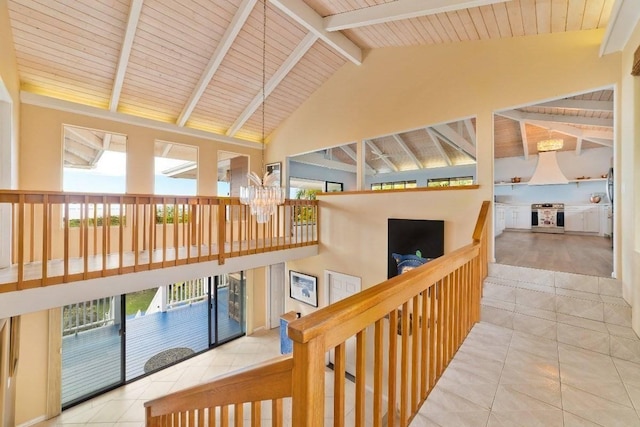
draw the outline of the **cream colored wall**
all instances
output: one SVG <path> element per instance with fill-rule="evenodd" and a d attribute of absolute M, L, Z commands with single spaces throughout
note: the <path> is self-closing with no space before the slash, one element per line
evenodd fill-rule
<path fill-rule="evenodd" d="M 62 159 L 63 153 L 62 128 L 65 124 L 107 131 L 127 135 L 127 192 L 133 194 L 146 194 L 153 193 L 154 179 L 154 144 L 156 139 L 198 147 L 199 159 L 199 180 L 198 189 L 201 195 L 214 195 L 217 187 L 217 151 L 224 151 L 247 155 L 251 157 L 262 155 L 260 150 L 226 143 L 207 140 L 187 135 L 154 129 L 73 113 L 26 104 L 21 105 L 22 120 L 21 124 L 22 136 L 20 141 L 21 153 L 20 158 L 21 172 L 20 177 L 21 189 L 30 190 L 45 190 L 58 191 L 62 189 Z M 259 168 L 254 171 L 259 172 L 260 161 L 250 162 Z"/>
<path fill-rule="evenodd" d="M 454 194 L 434 193 L 398 195 L 340 196 L 321 198 L 322 244 L 320 254 L 312 259 L 288 263 L 287 268 L 323 277 L 322 272 L 327 269 L 362 277 L 364 288 L 385 280 L 386 240 L 386 217 L 445 219 L 446 251 L 469 242 L 468 218 L 475 218 L 481 200 L 493 200 L 493 112 L 600 88 L 616 86 L 620 80 L 620 53 L 599 57 L 599 48 L 604 30 L 595 30 L 506 39 L 428 46 L 380 49 L 368 52 L 362 66 L 347 64 L 305 102 L 272 136 L 267 153 L 268 161 L 279 161 L 291 155 L 470 116 L 476 116 L 478 176 L 479 190 Z M 287 308 L 308 313 L 311 308 L 289 300 Z"/>
<path fill-rule="evenodd" d="M 42 311 L 21 316 L 21 326 L 20 355 L 17 379 L 16 414 L 16 424 L 22 424 L 44 416 L 46 411 L 47 397 L 46 393 L 48 382 L 48 360 L 49 352 L 48 348 L 49 318 L 49 311 Z"/>
<path fill-rule="evenodd" d="M 19 150 L 18 143 L 19 139 L 20 107 L 20 99 L 19 97 L 20 85 L 14 48 L 12 42 L 13 38 L 9 18 L 7 0 L 0 0 L 0 78 L 8 90 L 13 102 L 13 141 L 11 153 L 12 161 L 12 187 L 18 186 L 18 160 Z"/>
<path fill-rule="evenodd" d="M 265 328 L 266 324 L 266 276 L 265 268 L 263 267 L 246 271 L 246 300 L 245 298 L 247 316 L 246 327 L 246 332 L 248 336 L 257 330 Z"/>
<path fill-rule="evenodd" d="M 640 334 L 640 225 L 640 198 L 638 191 L 640 184 L 640 77 L 630 76 L 635 51 L 640 47 L 640 23 L 638 23 L 622 53 L 621 86 L 620 84 L 621 124 L 618 128 L 621 140 L 618 167 L 618 198 L 622 203 L 616 204 L 621 207 L 615 219 L 618 225 L 615 235 L 619 238 L 622 251 L 622 269 L 623 291 L 625 299 L 632 304 L 632 321 L 634 330 Z"/>
<path fill-rule="evenodd" d="M 482 192 L 472 189 L 466 190 L 411 192 L 372 193 L 319 196 L 321 225 L 320 250 L 318 255 L 310 258 L 287 262 L 287 269 L 301 272 L 318 277 L 319 307 L 325 306 L 326 285 L 324 281 L 324 269 L 362 278 L 362 290 L 375 285 L 387 279 L 387 218 L 395 218 L 445 220 L 445 254 L 470 243 L 473 231 L 482 200 Z M 286 311 L 292 310 L 306 314 L 313 312 L 315 308 L 288 298 L 286 298 Z M 466 206 L 463 210 L 458 206 Z"/>

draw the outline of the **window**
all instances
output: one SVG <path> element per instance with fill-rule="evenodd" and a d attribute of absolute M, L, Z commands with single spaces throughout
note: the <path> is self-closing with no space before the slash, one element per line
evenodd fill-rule
<path fill-rule="evenodd" d="M 379 183 L 372 184 L 371 187 L 372 190 L 383 190 L 398 189 L 402 189 L 417 188 L 417 183 L 415 179 L 410 181 L 399 181 Z"/>
<path fill-rule="evenodd" d="M 163 141 L 156 141 L 155 146 L 154 169 L 154 194 L 193 196 L 197 194 L 197 185 L 198 151 L 197 147 L 190 146 Z"/>
<path fill-rule="evenodd" d="M 459 177 L 445 178 L 429 179 L 427 185 L 429 187 L 447 187 L 460 186 L 473 185 L 473 176 L 468 176 L 466 177 Z"/>

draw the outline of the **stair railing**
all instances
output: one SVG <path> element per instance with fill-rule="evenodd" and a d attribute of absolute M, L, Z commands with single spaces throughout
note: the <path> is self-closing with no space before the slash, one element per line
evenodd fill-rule
<path fill-rule="evenodd" d="M 184 390 L 145 403 L 147 426 L 227 426 L 232 418 L 235 426 L 269 424 L 281 427 L 285 421 L 294 426 L 352 425 L 359 426 L 407 426 L 423 403 L 470 330 L 479 319 L 481 284 L 486 272 L 486 224 L 490 202 L 483 202 L 473 235 L 472 243 L 426 264 L 289 323 L 288 334 L 293 341 L 293 356 L 287 356 Z M 332 360 L 332 369 L 327 369 L 327 359 Z"/>

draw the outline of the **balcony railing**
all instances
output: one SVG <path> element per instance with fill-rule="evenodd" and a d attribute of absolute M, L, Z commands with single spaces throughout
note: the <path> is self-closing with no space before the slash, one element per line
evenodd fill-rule
<path fill-rule="evenodd" d="M 293 355 L 279 358 L 146 403 L 146 426 L 263 425 L 323 426 L 407 426 L 429 394 L 480 315 L 481 285 L 487 270 L 487 245 L 486 224 L 490 203 L 483 202 L 470 244 L 419 267 L 289 323 L 288 334 L 293 342 Z M 347 382 L 345 373 L 348 365 L 354 365 L 355 383 Z M 325 366 L 328 353 L 333 355 L 334 364 L 332 372 Z M 352 411 L 348 411 L 346 401 L 354 404 Z"/>
<path fill-rule="evenodd" d="M 0 214 L 0 222 L 10 222 L 11 241 L 3 252 L 11 252 L 11 259 L 0 259 L 0 292 L 6 292 L 193 263 L 217 260 L 220 265 L 228 258 L 318 244 L 318 229 L 315 220 L 301 218 L 298 214 L 301 208 L 315 212 L 307 218 L 318 218 L 318 209 L 316 200 L 287 200 L 267 224 L 258 224 L 247 206 L 242 205 L 237 198 L 62 193 L 0 190 Z M 7 244 L 9 236 L 0 236 L 0 244 Z"/>

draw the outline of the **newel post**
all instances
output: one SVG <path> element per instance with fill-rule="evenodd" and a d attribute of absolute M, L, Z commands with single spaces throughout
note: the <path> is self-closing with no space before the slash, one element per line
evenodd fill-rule
<path fill-rule="evenodd" d="M 293 414 L 292 425 L 297 426 L 324 426 L 325 368 L 325 354 L 324 341 L 321 335 L 304 343 L 297 342 L 292 336 L 293 344 L 293 371 L 292 404 Z"/>

